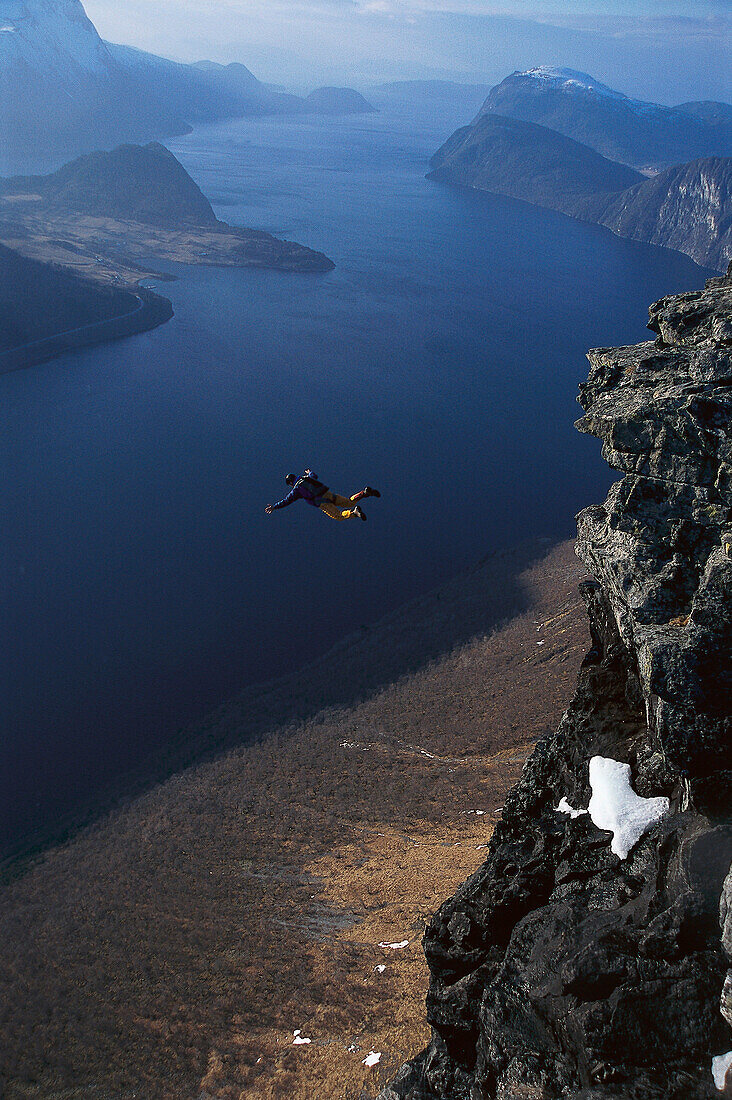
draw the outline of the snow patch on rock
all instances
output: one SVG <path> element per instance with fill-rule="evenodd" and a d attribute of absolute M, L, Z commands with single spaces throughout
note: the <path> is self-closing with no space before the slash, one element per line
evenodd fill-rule
<path fill-rule="evenodd" d="M 643 835 L 669 812 L 669 799 L 665 796 L 643 798 L 635 793 L 631 786 L 631 765 L 611 759 L 595 756 L 590 760 L 589 773 L 592 795 L 588 808 L 591 819 L 600 830 L 613 832 L 611 850 L 622 859 L 626 859 L 630 851 Z"/>
<path fill-rule="evenodd" d="M 567 814 L 573 819 L 579 816 L 586 815 L 589 811 L 586 809 L 576 809 L 571 806 L 565 796 L 563 797 L 556 808 L 556 812 Z"/>
<path fill-rule="evenodd" d="M 712 1074 L 716 1088 L 720 1091 L 724 1091 L 725 1089 L 728 1070 L 732 1067 L 732 1051 L 727 1053 L 713 1058 L 711 1065 Z"/>

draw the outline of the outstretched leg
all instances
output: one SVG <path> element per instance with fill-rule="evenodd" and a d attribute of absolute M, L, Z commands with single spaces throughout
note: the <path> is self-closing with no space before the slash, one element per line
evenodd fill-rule
<path fill-rule="evenodd" d="M 335 502 L 324 500 L 319 505 L 320 510 L 330 517 L 337 520 L 344 520 L 350 518 L 355 510 L 350 507 L 350 501 L 344 501 L 349 507 L 347 508 Z"/>
<path fill-rule="evenodd" d="M 365 518 L 358 507 L 355 507 L 350 499 L 334 493 L 329 489 L 319 504 L 320 509 L 327 515 L 334 519 L 341 520 L 347 519 L 355 516 L 359 518 Z"/>
<path fill-rule="evenodd" d="M 351 502 L 356 502 L 367 497 L 372 497 L 370 496 L 379 497 L 381 495 L 379 491 L 367 485 L 365 488 L 353 495 L 350 499 Z"/>

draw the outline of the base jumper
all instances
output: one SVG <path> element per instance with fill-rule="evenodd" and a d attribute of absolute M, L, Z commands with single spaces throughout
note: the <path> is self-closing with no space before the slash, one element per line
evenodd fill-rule
<path fill-rule="evenodd" d="M 358 518 L 365 521 L 367 517 L 357 502 L 367 497 L 380 497 L 380 491 L 368 486 L 348 498 L 332 492 L 326 485 L 319 481 L 316 475 L 308 468 L 300 478 L 289 472 L 284 479 L 291 488 L 290 492 L 278 503 L 266 505 L 265 512 L 270 515 L 274 510 L 286 507 L 300 499 L 317 508 L 333 519 L 340 520 Z"/>

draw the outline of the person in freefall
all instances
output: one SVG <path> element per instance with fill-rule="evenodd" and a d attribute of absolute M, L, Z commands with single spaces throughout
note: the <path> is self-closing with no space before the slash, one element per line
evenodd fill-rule
<path fill-rule="evenodd" d="M 277 503 L 267 505 L 265 511 L 270 515 L 274 510 L 286 507 L 300 499 L 317 508 L 333 519 L 342 520 L 354 517 L 365 521 L 367 517 L 357 502 L 367 497 L 380 497 L 380 491 L 368 486 L 348 498 L 332 492 L 326 485 L 319 481 L 316 475 L 308 468 L 300 478 L 289 472 L 284 479 L 291 488 L 289 493 Z"/>

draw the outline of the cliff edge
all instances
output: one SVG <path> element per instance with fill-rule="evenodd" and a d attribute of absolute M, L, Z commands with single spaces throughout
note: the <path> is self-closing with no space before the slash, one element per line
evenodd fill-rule
<path fill-rule="evenodd" d="M 732 518 L 732 266 L 726 277 L 710 280 L 702 291 L 662 299 L 649 310 L 655 342 L 590 352 L 591 371 L 579 397 L 585 413 L 577 427 L 600 437 L 608 464 L 622 472 L 603 505 L 588 508 L 578 516 L 578 551 L 593 577 L 581 586 L 594 642 L 579 671 L 576 693 L 557 731 L 540 742 L 505 805 L 484 865 L 440 909 L 427 928 L 423 944 L 432 977 L 426 1005 L 433 1038 L 425 1051 L 401 1069 L 380 1100 L 705 1100 L 723 1095 L 725 1061 L 712 1062 L 732 1049 L 732 917 L 732 797 L 732 565 L 727 534 Z"/>

